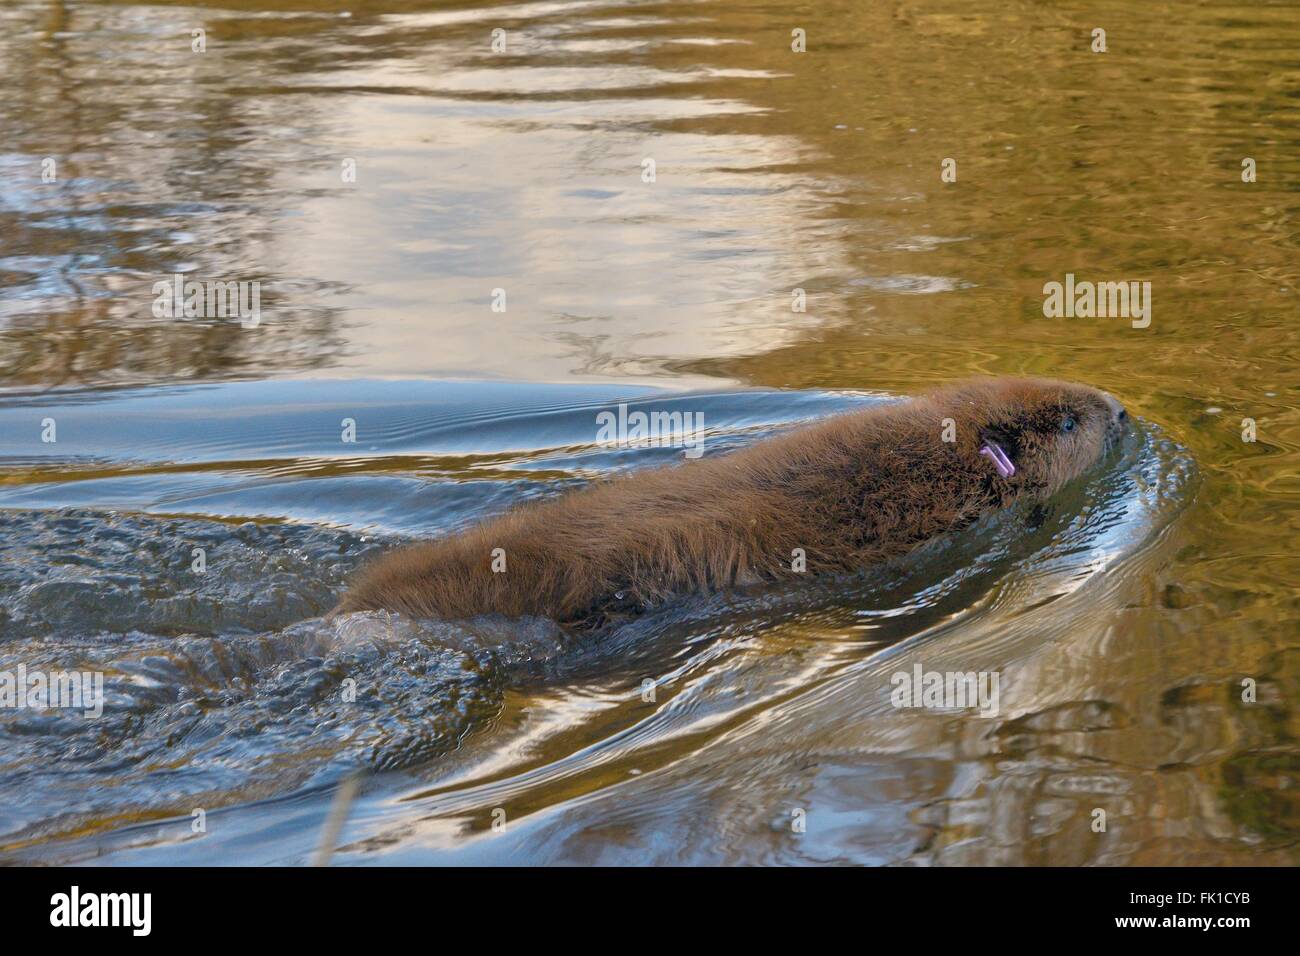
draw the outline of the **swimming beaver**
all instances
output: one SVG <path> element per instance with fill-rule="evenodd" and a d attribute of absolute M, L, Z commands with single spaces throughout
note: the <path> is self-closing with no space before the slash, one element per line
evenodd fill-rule
<path fill-rule="evenodd" d="M 631 474 L 538 503 L 529 503 L 454 536 L 393 551 L 365 568 L 335 611 L 386 609 L 421 617 L 464 618 L 483 613 L 547 616 L 572 627 L 596 627 L 613 614 L 636 611 L 685 592 L 704 592 L 792 576 L 792 558 L 802 549 L 808 573 L 849 571 L 872 566 L 1020 499 L 1043 500 L 1096 463 L 1125 428 L 1127 413 L 1113 397 L 1090 387 L 1042 379 L 988 379 L 957 384 L 922 398 L 842 414 L 728 454 Z"/>

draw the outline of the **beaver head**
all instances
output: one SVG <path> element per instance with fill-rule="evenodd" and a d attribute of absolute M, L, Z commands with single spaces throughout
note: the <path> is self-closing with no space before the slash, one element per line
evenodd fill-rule
<path fill-rule="evenodd" d="M 1097 463 L 1128 427 L 1128 416 L 1122 405 L 1107 393 L 1091 387 L 1049 379 L 993 379 L 960 384 L 946 393 L 942 403 L 951 413 L 957 425 L 957 447 L 969 468 L 987 475 L 1001 496 L 1046 498 Z"/>

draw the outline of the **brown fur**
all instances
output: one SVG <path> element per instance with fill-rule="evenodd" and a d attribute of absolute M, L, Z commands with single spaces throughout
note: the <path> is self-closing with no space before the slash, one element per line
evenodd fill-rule
<path fill-rule="evenodd" d="M 457 535 L 391 552 L 364 569 L 337 610 L 391 609 L 412 615 L 457 619 L 494 611 L 506 615 L 544 615 L 568 624 L 599 623 L 607 612 L 645 607 L 686 592 L 708 592 L 763 580 L 790 579 L 792 550 L 805 549 L 808 573 L 862 569 L 894 557 L 1021 498 L 1044 499 L 1094 464 L 1124 425 L 1124 411 L 1109 395 L 1088 387 L 1047 380 L 990 379 L 958 384 L 922 398 L 839 415 L 727 454 L 616 478 L 549 500 L 524 505 Z M 979 449 L 988 440 L 998 441 L 1016 465 L 1016 474 L 1004 480 Z M 493 573 L 491 552 L 504 548 L 507 571 Z M 941 441 L 945 418 L 955 421 L 955 443 Z M 1072 433 L 1061 431 L 1067 414 L 1078 421 Z"/>

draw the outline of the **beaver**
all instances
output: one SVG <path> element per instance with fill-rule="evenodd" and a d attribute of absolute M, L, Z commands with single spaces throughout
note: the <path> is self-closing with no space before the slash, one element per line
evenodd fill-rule
<path fill-rule="evenodd" d="M 998 378 L 962 382 L 918 398 L 836 415 L 723 455 L 632 473 L 543 501 L 528 503 L 456 535 L 391 551 L 363 569 L 334 612 L 391 610 L 422 618 L 463 619 L 486 613 L 548 617 L 569 628 L 587 629 L 690 592 L 713 592 L 796 575 L 858 571 L 898 556 L 1019 500 L 1042 501 L 1097 463 L 1126 427 L 1127 413 L 1111 395 L 1090 387 L 1055 380 Z"/>

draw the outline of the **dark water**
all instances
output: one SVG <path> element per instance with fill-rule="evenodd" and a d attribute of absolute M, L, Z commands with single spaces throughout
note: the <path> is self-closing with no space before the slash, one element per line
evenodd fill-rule
<path fill-rule="evenodd" d="M 818 4 L 576 2 L 501 4 L 225 0 L 222 6 L 16 0 L 0 10 L 0 672 L 78 668 L 104 674 L 104 714 L 0 708 L 0 861 L 299 864 L 312 856 L 339 780 L 361 776 L 334 862 L 798 862 L 1047 864 L 1297 863 L 1300 660 L 1297 626 L 1296 236 L 1300 17 L 1287 5 Z M 703 413 L 711 456 L 809 419 L 969 374 L 1051 373 L 1109 389 L 1140 419 L 1126 447 L 1041 512 L 1013 512 L 862 578 L 686 602 L 581 643 L 542 621 L 413 622 L 378 614 L 322 619 L 365 556 L 609 473 L 677 460 L 681 449 L 612 447 L 596 441 L 595 413 L 619 403 Z M 261 323 L 156 317 L 152 285 L 174 276 L 262 282 Z M 1043 318 L 1043 282 L 1079 278 L 1152 282 L 1152 320 Z M 997 671 L 999 713 L 891 707 L 891 676 L 919 664 L 933 671 Z M 1107 53 L 1088 50 L 1093 26 L 1107 29 Z M 807 30 L 809 53 L 790 52 L 791 29 Z M 1241 182 L 1242 157 L 1257 160 L 1258 182 Z M 938 178 L 945 157 L 958 159 L 957 182 Z"/>

